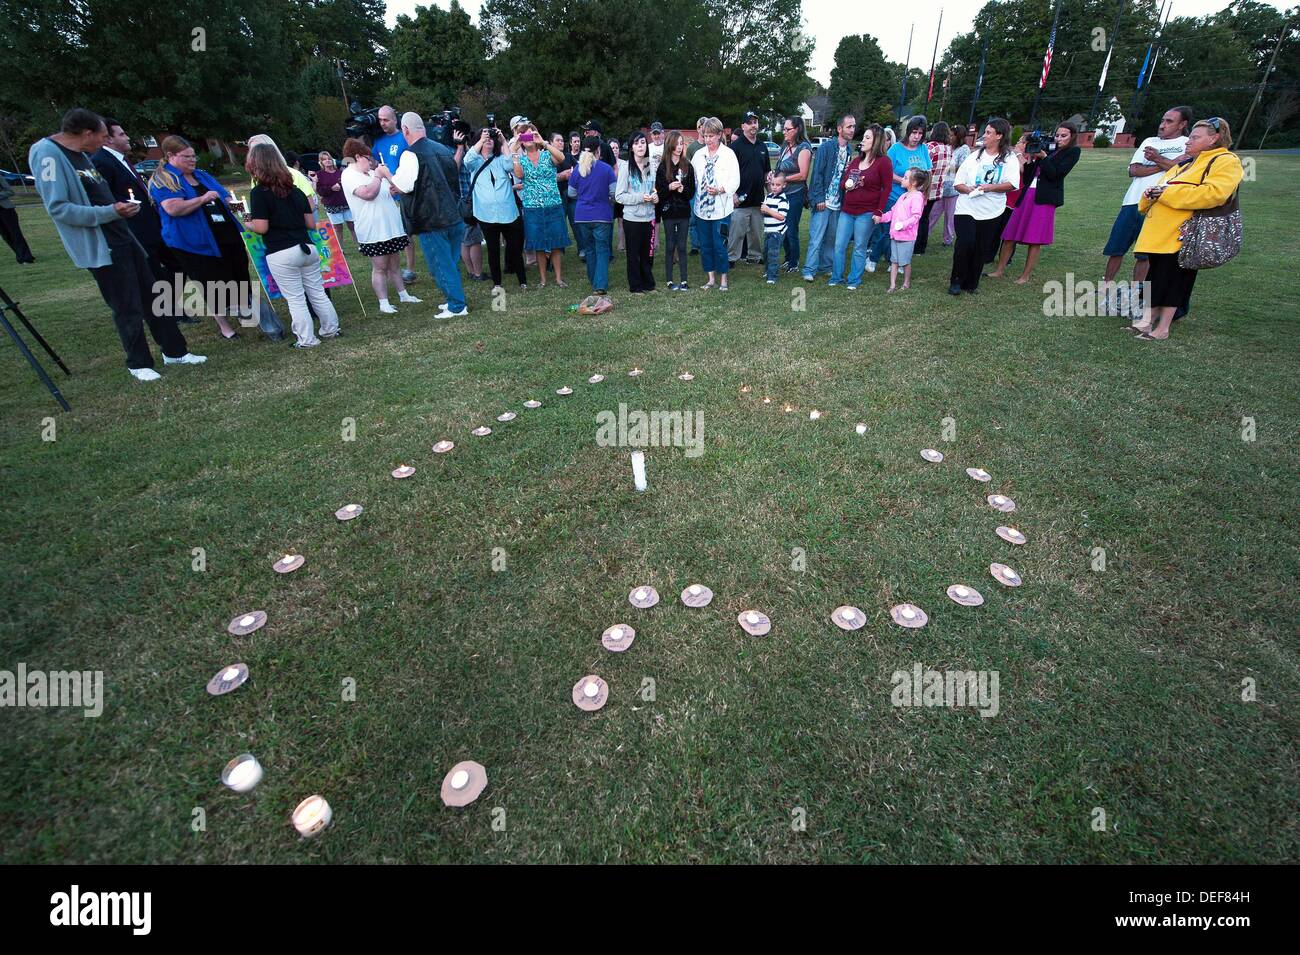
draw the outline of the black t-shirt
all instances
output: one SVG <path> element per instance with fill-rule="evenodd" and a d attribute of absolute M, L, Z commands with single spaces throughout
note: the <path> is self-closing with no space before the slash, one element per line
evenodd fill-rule
<path fill-rule="evenodd" d="M 737 158 L 740 175 L 740 185 L 737 191 L 735 206 L 744 208 L 761 205 L 766 195 L 765 183 L 766 175 L 770 168 L 770 161 L 765 142 L 756 140 L 752 145 L 743 133 L 730 145 Z"/>
<path fill-rule="evenodd" d="M 311 245 L 303 217 L 311 212 L 310 206 L 304 194 L 294 186 L 284 198 L 276 196 L 272 190 L 262 185 L 253 188 L 250 194 L 250 219 L 267 219 L 270 227 L 263 237 L 267 254 L 272 254 L 298 244 Z"/>
<path fill-rule="evenodd" d="M 108 185 L 86 154 L 71 150 L 54 141 L 59 147 L 77 172 L 81 183 L 92 205 L 101 206 L 112 206 L 116 202 Z M 111 247 L 129 244 L 133 241 L 133 235 L 125 219 L 119 218 L 99 226 Z"/>

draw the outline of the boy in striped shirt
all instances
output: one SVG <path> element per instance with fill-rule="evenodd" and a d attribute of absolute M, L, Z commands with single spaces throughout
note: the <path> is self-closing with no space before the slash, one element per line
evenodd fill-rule
<path fill-rule="evenodd" d="M 764 220 L 764 255 L 766 263 L 766 284 L 776 284 L 777 280 L 779 261 L 782 253 L 789 203 L 785 193 L 785 177 L 779 173 L 769 173 L 767 180 L 767 194 L 762 205 Z"/>

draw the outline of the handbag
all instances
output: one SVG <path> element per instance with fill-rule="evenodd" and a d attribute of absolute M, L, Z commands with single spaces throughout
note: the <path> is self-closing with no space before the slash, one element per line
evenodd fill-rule
<path fill-rule="evenodd" d="M 473 176 L 467 198 L 460 199 L 460 214 L 463 221 L 466 225 L 473 225 L 477 223 L 473 209 L 473 202 L 474 188 L 478 178 L 487 168 L 496 157 L 484 162 Z"/>
<path fill-rule="evenodd" d="M 1242 244 L 1243 222 L 1239 204 L 1239 186 L 1227 201 L 1214 208 L 1196 211 L 1179 227 L 1180 247 L 1178 254 L 1178 263 L 1181 268 L 1190 270 L 1211 269 L 1221 266 L 1239 254 Z M 1202 185 L 1216 157 L 1207 164 L 1201 180 Z"/>

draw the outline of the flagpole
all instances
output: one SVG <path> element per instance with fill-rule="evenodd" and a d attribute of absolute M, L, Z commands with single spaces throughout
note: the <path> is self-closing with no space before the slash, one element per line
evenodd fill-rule
<path fill-rule="evenodd" d="M 910 67 L 910 53 L 914 28 L 914 22 L 909 30 L 909 40 L 906 60 L 902 80 L 902 86 L 899 106 L 897 112 L 900 119 L 902 118 L 902 113 L 906 97 L 906 91 L 908 74 Z"/>
<path fill-rule="evenodd" d="M 980 96 L 985 69 L 986 59 L 989 46 L 989 37 L 987 34 L 983 42 L 980 62 L 975 90 L 968 119 L 967 128 L 973 123 L 977 104 Z"/>
<path fill-rule="evenodd" d="M 935 68 L 937 61 L 937 51 L 942 23 L 943 10 L 941 7 L 932 57 L 932 63 L 930 72 L 929 89 L 927 96 L 927 104 L 932 101 L 932 97 L 934 81 Z"/>
<path fill-rule="evenodd" d="M 950 85 L 951 73 L 951 67 L 949 67 L 944 80 L 942 88 L 941 105 L 939 115 L 941 119 L 945 112 L 946 104 L 946 96 Z"/>
<path fill-rule="evenodd" d="M 1088 122 L 1088 128 L 1094 129 L 1099 101 L 1104 85 L 1108 69 L 1117 41 L 1118 31 L 1124 6 L 1124 0 L 1120 0 L 1114 26 L 1111 32 L 1110 43 L 1090 112 Z"/>
<path fill-rule="evenodd" d="M 1172 15 L 1172 0 L 1169 0 L 1168 11 L 1164 23 L 1161 24 L 1157 34 L 1154 46 L 1155 48 L 1150 70 L 1146 74 L 1145 81 L 1135 105 L 1133 125 L 1136 131 L 1145 100 L 1161 50 L 1160 42 L 1164 29 Z"/>
<path fill-rule="evenodd" d="M 1048 58 L 1052 51 L 1060 14 L 1061 4 L 1060 0 L 1056 0 L 1055 11 L 1049 41 L 1048 50 L 1044 58 L 1044 68 L 1031 110 L 1028 126 L 1034 127 L 1037 111 L 1047 79 L 1047 72 L 1050 68 L 1050 62 Z"/>
<path fill-rule="evenodd" d="M 1158 15 L 1156 37 L 1149 42 L 1137 79 L 1134 97 L 1130 109 L 1130 113 L 1135 113 L 1143 86 L 1144 79 L 1155 44 L 1159 38 L 1165 11 L 1167 0 L 1162 0 L 1162 5 Z M 1134 130 L 1137 122 L 1133 122 Z"/>

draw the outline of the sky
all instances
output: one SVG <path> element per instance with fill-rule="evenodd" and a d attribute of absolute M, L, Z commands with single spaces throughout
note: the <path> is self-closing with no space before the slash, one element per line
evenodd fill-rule
<path fill-rule="evenodd" d="M 941 8 L 944 14 L 939 35 L 939 55 L 956 34 L 970 31 L 974 18 L 986 0 L 909 0 L 906 6 L 907 13 L 888 19 L 872 15 L 873 27 L 868 31 L 876 37 L 887 59 L 901 63 L 908 52 L 909 26 L 915 21 L 915 34 L 912 41 L 911 64 L 925 70 L 929 70 Z M 825 86 L 829 84 L 836 46 L 844 35 L 863 32 L 862 18 L 845 16 L 845 0 L 802 0 L 806 33 L 816 39 L 810 73 Z M 1226 8 L 1232 0 L 1172 0 L 1174 16 L 1202 16 Z M 387 0 L 387 23 L 391 26 L 399 14 L 413 14 L 418 0 Z M 461 0 L 461 5 L 477 23 L 482 0 Z M 448 8 L 451 0 L 424 0 L 418 5 Z M 1271 5 L 1283 10 L 1287 3 L 1267 1 Z M 1043 27 L 1044 45 L 1047 37 L 1047 28 Z"/>

